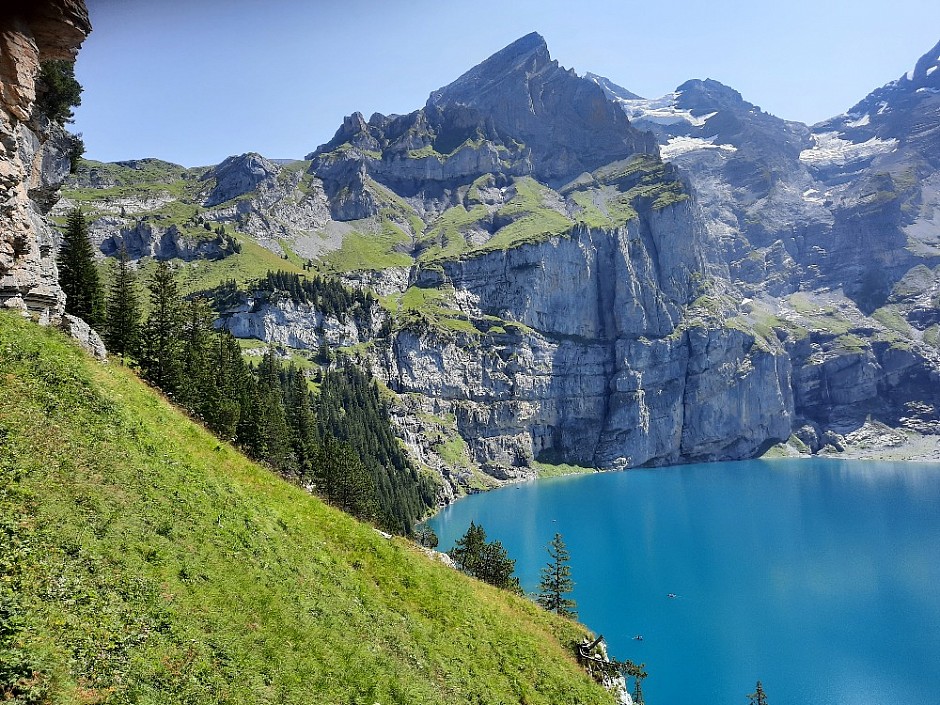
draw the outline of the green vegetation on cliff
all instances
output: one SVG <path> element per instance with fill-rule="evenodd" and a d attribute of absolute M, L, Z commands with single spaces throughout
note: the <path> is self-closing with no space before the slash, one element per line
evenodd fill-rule
<path fill-rule="evenodd" d="M 405 539 L 388 539 L 255 464 L 190 421 L 119 365 L 96 365 L 56 333 L 2 313 L 0 317 L 0 625 L 0 692 L 5 700 L 62 702 L 213 703 L 611 703 L 613 699 L 578 668 L 570 647 L 584 632 L 577 624 L 548 614 L 526 599 L 486 586 L 432 561 Z"/>

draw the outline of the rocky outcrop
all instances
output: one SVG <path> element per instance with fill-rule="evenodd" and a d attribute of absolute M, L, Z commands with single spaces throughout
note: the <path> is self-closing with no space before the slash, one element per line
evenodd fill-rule
<path fill-rule="evenodd" d="M 51 123 L 35 109 L 37 76 L 41 62 L 53 59 L 72 60 L 91 28 L 86 8 L 81 0 L 43 0 L 28 4 L 16 3 L 0 12 L 0 305 L 30 313 L 42 320 L 59 320 L 64 309 L 64 297 L 58 285 L 55 263 L 54 235 L 44 216 L 55 202 L 57 189 L 69 172 L 68 138 L 61 126 Z"/>
<path fill-rule="evenodd" d="M 356 316 L 345 315 L 340 317 L 326 315 L 310 304 L 296 302 L 286 299 L 273 302 L 246 296 L 236 305 L 222 309 L 218 324 L 240 339 L 253 339 L 281 346 L 314 351 L 323 346 L 331 348 L 343 348 L 355 346 L 372 340 L 388 317 L 378 306 L 366 313 L 359 311 Z"/>
<path fill-rule="evenodd" d="M 229 157 L 203 176 L 203 180 L 214 179 L 214 186 L 203 204 L 209 207 L 231 200 L 255 190 L 263 185 L 269 187 L 275 184 L 279 169 L 277 165 L 256 153 L 248 153 L 243 155 Z"/>
<path fill-rule="evenodd" d="M 129 223 L 119 217 L 103 217 L 91 222 L 89 229 L 90 237 L 104 256 L 117 256 L 122 246 L 126 248 L 129 259 L 136 260 L 146 257 L 152 257 L 160 260 L 179 259 L 185 261 L 200 259 L 220 259 L 234 254 L 237 246 L 233 240 L 225 235 L 206 232 L 204 236 L 195 236 L 188 234 L 175 225 L 164 227 L 145 221 Z"/>

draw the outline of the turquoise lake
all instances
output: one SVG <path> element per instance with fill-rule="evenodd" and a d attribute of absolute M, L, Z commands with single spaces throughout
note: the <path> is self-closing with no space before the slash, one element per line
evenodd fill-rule
<path fill-rule="evenodd" d="M 606 637 L 612 656 L 646 663 L 645 698 L 649 705 L 745 705 L 759 678 L 772 705 L 937 705 L 940 701 L 940 465 L 828 460 L 774 460 L 707 464 L 546 479 L 469 497 L 447 508 L 430 522 L 440 538 L 440 550 L 448 550 L 473 520 L 506 546 L 526 592 L 537 591 L 540 568 L 547 562 L 546 546 L 557 530 L 569 548 L 580 621 Z"/>

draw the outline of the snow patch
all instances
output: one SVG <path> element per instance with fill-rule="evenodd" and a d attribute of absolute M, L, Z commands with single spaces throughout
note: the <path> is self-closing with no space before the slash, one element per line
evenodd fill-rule
<path fill-rule="evenodd" d="M 660 150 L 662 158 L 667 160 L 691 152 L 704 149 L 716 149 L 732 153 L 738 151 L 735 146 L 728 144 L 714 144 L 716 136 L 706 139 L 682 136 L 678 136 L 669 139 L 667 143 L 661 146 Z"/>
<path fill-rule="evenodd" d="M 715 112 L 700 116 L 693 116 L 690 111 L 678 108 L 676 104 L 679 93 L 673 92 L 660 98 L 635 100 L 617 99 L 631 120 L 644 120 L 658 124 L 667 125 L 685 122 L 695 127 L 702 127 L 707 120 L 718 113 Z"/>
<path fill-rule="evenodd" d="M 889 109 L 887 101 L 881 101 L 878 103 L 879 107 L 877 114 L 880 115 L 888 111 Z"/>
<path fill-rule="evenodd" d="M 898 147 L 897 139 L 884 140 L 874 137 L 862 143 L 856 143 L 840 138 L 838 132 L 828 132 L 812 135 L 815 145 L 801 152 L 799 158 L 802 162 L 819 167 L 837 165 L 844 165 L 857 161 L 893 151 Z"/>
<path fill-rule="evenodd" d="M 926 93 L 935 94 L 940 93 L 940 89 L 929 87 L 923 87 L 916 90 L 915 93 Z"/>
<path fill-rule="evenodd" d="M 911 81 L 913 80 L 915 69 L 910 69 L 905 75 L 906 80 Z"/>
<path fill-rule="evenodd" d="M 802 197 L 804 201 L 821 205 L 825 204 L 825 199 L 819 190 L 810 188 L 803 192 Z"/>
<path fill-rule="evenodd" d="M 936 71 L 940 67 L 936 66 L 931 66 L 933 67 L 928 68 L 925 75 L 929 76 Z M 938 61 L 940 61 L 940 58 L 938 58 Z"/>
<path fill-rule="evenodd" d="M 856 128 L 868 125 L 870 122 L 870 114 L 866 114 L 862 117 L 846 123 L 846 127 L 852 128 Z"/>

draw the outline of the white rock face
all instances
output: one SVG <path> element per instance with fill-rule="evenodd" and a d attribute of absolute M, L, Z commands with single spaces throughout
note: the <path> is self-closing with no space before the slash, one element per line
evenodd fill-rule
<path fill-rule="evenodd" d="M 300 349 L 315 350 L 322 345 L 333 347 L 349 347 L 370 340 L 384 319 L 384 314 L 376 308 L 365 320 L 348 317 L 344 320 L 325 315 L 309 304 L 284 300 L 273 303 L 259 301 L 249 298 L 238 306 L 224 312 L 219 322 L 237 338 L 254 339 L 278 345 Z"/>

